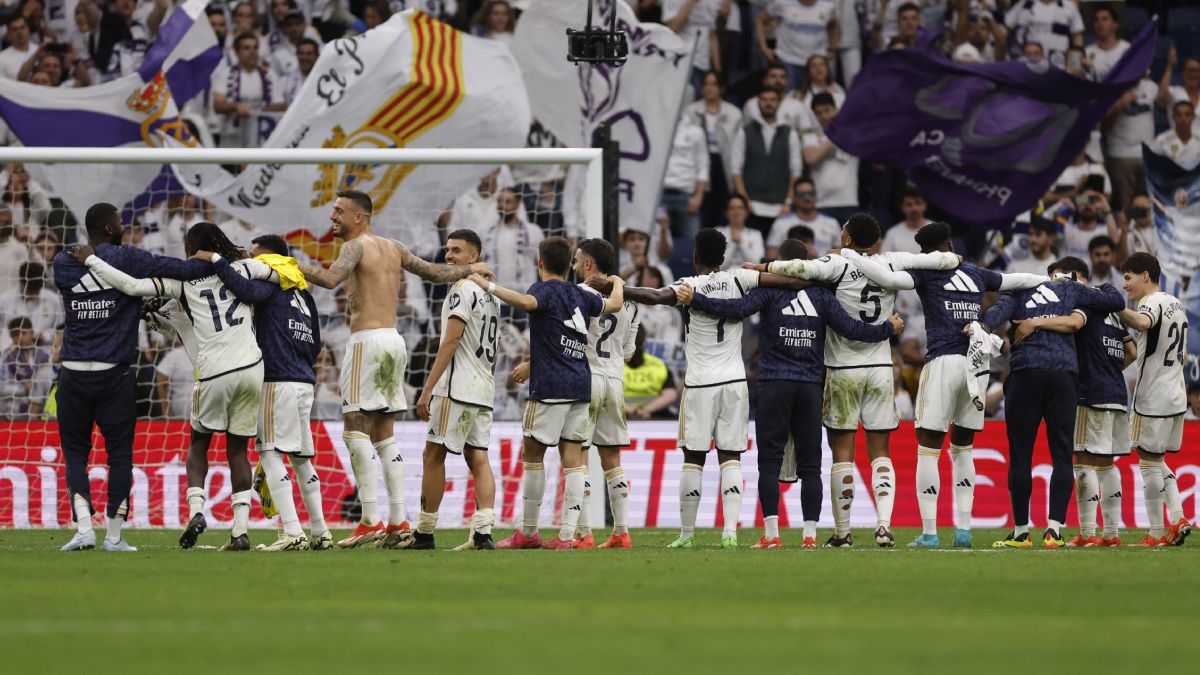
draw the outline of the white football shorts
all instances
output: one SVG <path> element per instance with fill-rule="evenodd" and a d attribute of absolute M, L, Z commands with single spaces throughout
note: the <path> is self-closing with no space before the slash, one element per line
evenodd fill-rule
<path fill-rule="evenodd" d="M 408 406 L 403 386 L 407 362 L 407 352 L 403 337 L 392 327 L 354 332 L 350 337 L 346 347 L 345 357 L 341 365 L 340 379 L 343 401 L 342 412 L 378 412 L 393 413 L 407 410 Z"/>
<path fill-rule="evenodd" d="M 1125 411 L 1112 409 L 1103 409 L 1078 406 L 1074 434 L 1074 451 L 1106 456 L 1121 456 L 1130 454 L 1129 429 L 1128 417 Z"/>
<path fill-rule="evenodd" d="M 607 377 L 593 372 L 592 377 L 591 399 L 589 407 L 588 429 L 585 434 L 585 447 L 595 446 L 608 447 L 622 447 L 629 444 L 628 427 L 625 412 L 623 380 Z"/>
<path fill-rule="evenodd" d="M 1150 417 L 1140 415 L 1134 412 L 1130 428 L 1131 443 L 1133 448 L 1155 454 L 1178 453 L 1183 441 L 1184 414 L 1168 417 Z"/>
<path fill-rule="evenodd" d="M 899 418 L 895 403 L 894 375 L 891 365 L 861 368 L 827 369 L 823 401 L 823 424 L 830 429 L 842 431 L 856 431 L 860 422 L 867 431 L 892 431 L 898 427 Z"/>
<path fill-rule="evenodd" d="M 191 423 L 193 429 L 203 433 L 224 432 L 239 436 L 252 437 L 256 434 L 259 403 L 262 391 L 264 372 L 264 365 L 260 361 L 252 366 L 230 372 L 196 383 L 193 392 Z"/>
<path fill-rule="evenodd" d="M 967 376 L 976 377 L 980 392 L 986 392 L 989 376 L 987 372 L 970 375 L 966 355 L 944 355 L 927 362 L 922 371 L 919 386 L 915 414 L 917 428 L 938 432 L 946 432 L 951 425 L 974 431 L 982 431 L 984 424 L 984 411 L 975 407 L 967 386 Z"/>
<path fill-rule="evenodd" d="M 587 437 L 589 401 L 561 402 L 552 403 L 528 400 L 523 425 L 523 436 L 532 438 L 545 446 L 557 446 L 561 440 L 583 443 Z"/>
<path fill-rule="evenodd" d="M 680 406 L 678 439 L 681 449 L 705 453 L 714 447 L 719 451 L 740 453 L 746 451 L 748 442 L 749 399 L 747 385 L 744 381 L 703 387 L 685 387 Z"/>
<path fill-rule="evenodd" d="M 432 396 L 430 406 L 430 416 L 427 441 L 444 446 L 449 453 L 462 454 L 465 447 L 487 451 L 489 445 L 492 422 L 492 409 L 461 403 L 444 396 Z"/>
<path fill-rule="evenodd" d="M 311 413 L 314 397 L 314 386 L 306 382 L 264 382 L 260 406 L 257 441 L 260 448 L 274 450 L 280 453 L 302 457 L 311 457 L 315 455 L 311 430 Z"/>

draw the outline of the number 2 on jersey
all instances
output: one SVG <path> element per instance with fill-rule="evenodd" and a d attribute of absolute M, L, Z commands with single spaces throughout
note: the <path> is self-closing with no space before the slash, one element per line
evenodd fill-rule
<path fill-rule="evenodd" d="M 1171 342 L 1165 351 L 1163 365 L 1167 367 L 1175 366 L 1175 362 L 1184 363 L 1185 359 L 1185 343 L 1184 336 L 1186 335 L 1187 323 L 1181 324 L 1173 323 L 1169 325 L 1167 336 Z M 1172 353 L 1175 353 L 1175 361 L 1171 360 Z"/>
<path fill-rule="evenodd" d="M 616 329 L 618 323 L 616 317 L 611 314 L 601 315 L 599 319 L 603 331 L 597 341 L 596 346 L 597 355 L 601 358 L 608 358 L 612 355 L 604 347 L 605 342 L 613 333 Z"/>

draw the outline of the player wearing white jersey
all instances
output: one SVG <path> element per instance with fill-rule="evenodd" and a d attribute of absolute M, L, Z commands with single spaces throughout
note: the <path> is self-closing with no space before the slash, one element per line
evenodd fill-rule
<path fill-rule="evenodd" d="M 424 469 L 419 520 L 413 538 L 401 541 L 396 547 L 414 550 L 435 549 L 434 533 L 445 488 L 445 463 L 447 453 L 462 455 L 474 479 L 476 500 L 468 541 L 455 550 L 494 550 L 491 531 L 494 520 L 495 481 L 487 455 L 492 421 L 492 408 L 495 391 L 494 371 L 499 329 L 499 305 L 493 297 L 477 285 L 464 279 L 453 285 L 442 304 L 442 340 L 427 380 L 416 406 L 417 417 L 430 423 L 423 456 Z M 468 228 L 449 233 L 446 245 L 446 262 L 455 265 L 470 265 L 478 261 L 482 246 L 479 236 Z"/>
<path fill-rule="evenodd" d="M 829 480 L 836 531 L 825 545 L 829 547 L 851 547 L 850 516 L 853 501 L 855 436 L 860 423 L 865 431 L 867 452 L 872 466 L 871 484 L 877 511 L 876 543 L 881 547 L 894 547 L 895 540 L 890 528 L 896 482 L 895 473 L 889 452 L 889 434 L 898 427 L 899 419 L 894 400 L 895 390 L 890 342 L 861 342 L 827 330 L 825 345 L 826 376 L 823 417 L 833 455 L 833 463 Z M 822 282 L 832 286 L 841 305 L 851 316 L 863 322 L 875 325 L 887 322 L 894 311 L 897 286 L 873 283 L 854 261 L 834 253 L 818 260 L 789 260 L 773 262 L 762 270 Z M 885 252 L 869 257 L 877 263 L 893 269 L 952 269 L 958 265 L 959 257 L 951 253 L 914 254 L 902 252 Z M 842 246 L 866 256 L 881 237 L 879 222 L 866 213 L 855 213 L 845 224 L 842 231 Z"/>
<path fill-rule="evenodd" d="M 592 376 L 592 394 L 583 458 L 586 467 L 588 446 L 596 446 L 604 476 L 613 516 L 613 529 L 610 538 L 599 548 L 630 548 L 632 544 L 628 529 L 628 481 L 620 461 L 620 448 L 629 444 L 624 395 L 624 367 L 635 351 L 635 340 L 640 320 L 639 307 L 627 300 L 620 311 L 595 317 L 590 321 L 587 340 L 587 356 Z M 578 279 L 603 279 L 617 271 L 616 253 L 611 244 L 601 238 L 581 241 L 575 253 L 574 270 Z M 595 546 L 589 519 L 590 481 L 585 473 L 584 501 L 577 532 L 578 548 L 591 548 Z"/>
<path fill-rule="evenodd" d="M 238 301 L 215 274 L 188 282 L 159 278 L 135 279 L 92 255 L 89 247 L 74 252 L 97 277 L 129 296 L 175 298 L 175 307 L 163 313 L 180 337 L 197 373 L 191 415 L 192 434 L 187 458 L 189 523 L 180 539 L 181 548 L 191 548 L 206 526 L 203 515 L 204 485 L 208 468 L 207 455 L 213 433 L 225 432 L 231 477 L 234 524 L 226 550 L 249 550 L 248 526 L 252 481 L 247 452 L 249 438 L 256 433 L 259 401 L 264 377 L 262 355 L 254 335 L 252 308 Z M 245 257 L 245 252 L 233 245 L 217 226 L 203 221 L 189 229 L 185 237 L 185 250 L 189 256 L 201 251 L 212 251 L 234 260 Z"/>
<path fill-rule="evenodd" d="M 1122 265 L 1124 287 L 1130 300 L 1138 302 L 1136 310 L 1126 309 L 1120 312 L 1121 319 L 1136 332 L 1138 378 L 1133 398 L 1130 437 L 1132 446 L 1138 453 L 1147 517 L 1150 525 L 1149 534 L 1133 546 L 1180 545 L 1190 532 L 1191 526 L 1184 516 L 1175 476 L 1165 462 L 1165 454 L 1178 452 L 1182 443 L 1183 419 L 1187 404 L 1184 374 L 1188 326 L 1186 312 L 1180 300 L 1159 290 L 1160 266 L 1156 258 L 1146 253 L 1134 253 Z M 1169 523 L 1164 527 L 1163 514 L 1164 500 L 1169 511 Z"/>
<path fill-rule="evenodd" d="M 749 400 L 742 357 L 742 326 L 740 321 L 716 317 L 703 312 L 685 310 L 687 371 L 679 418 L 679 444 L 685 455 L 680 482 L 681 536 L 668 546 L 674 548 L 694 548 L 694 528 L 701 495 L 702 474 L 706 453 L 715 445 L 720 463 L 723 519 L 722 548 L 737 547 L 737 527 L 742 505 L 743 485 L 740 458 L 748 443 Z M 721 270 L 726 246 L 725 236 L 715 229 L 705 228 L 696 235 L 693 261 L 697 275 L 677 280 L 672 286 L 662 289 L 626 288 L 626 298 L 642 304 L 677 304 L 676 290 L 686 284 L 708 297 L 720 299 L 738 298 L 758 286 L 801 288 L 809 283 L 783 276 L 742 269 Z"/>

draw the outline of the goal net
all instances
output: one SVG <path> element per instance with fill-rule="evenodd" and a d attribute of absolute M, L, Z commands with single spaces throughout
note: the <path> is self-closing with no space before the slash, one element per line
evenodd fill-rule
<path fill-rule="evenodd" d="M 58 527 L 70 524 L 55 397 L 64 309 L 54 278 L 54 257 L 85 237 L 84 214 L 93 203 L 110 202 L 123 209 L 124 242 L 163 256 L 184 257 L 183 236 L 189 226 L 202 221 L 214 222 L 239 246 L 249 249 L 254 238 L 268 233 L 284 237 L 295 259 L 328 265 L 337 257 L 339 242 L 332 235 L 329 216 L 336 190 L 353 188 L 370 193 L 375 206 L 373 232 L 399 240 L 426 260 L 441 261 L 446 234 L 464 227 L 475 231 L 483 242 L 483 254 L 504 286 L 524 289 L 536 280 L 536 243 L 546 236 L 601 236 L 600 151 L 588 149 L 454 150 L 290 150 L 0 148 L 4 192 L 0 213 L 0 527 Z M 131 525 L 177 527 L 186 516 L 184 469 L 194 377 L 193 366 L 179 343 L 152 331 L 143 323 L 139 330 L 135 369 L 138 391 Z M 320 315 L 322 349 L 317 364 L 313 430 L 327 518 L 331 523 L 357 520 L 357 500 L 347 452 L 341 441 L 341 395 L 338 376 L 349 331 L 346 293 L 310 286 Z M 492 459 L 498 481 L 497 520 L 512 521 L 520 477 L 520 421 L 525 392 L 506 376 L 528 352 L 524 318 L 506 313 L 500 329 Z M 412 407 L 427 379 L 440 339 L 441 304 L 447 290 L 405 272 L 396 304 L 396 328 L 407 344 L 406 397 Z M 410 413 L 398 415 L 397 437 L 408 463 L 406 498 L 412 516 L 418 506 L 425 427 Z M 462 525 L 473 512 L 473 488 L 463 462 L 447 462 L 448 487 L 442 526 Z M 209 499 L 211 523 L 220 526 L 230 520 L 230 486 L 220 434 L 210 450 Z M 94 506 L 103 515 L 107 471 L 102 436 L 96 431 L 90 466 Z M 130 193 L 129 182 L 150 187 Z M 269 525 L 255 506 L 258 526 Z"/>

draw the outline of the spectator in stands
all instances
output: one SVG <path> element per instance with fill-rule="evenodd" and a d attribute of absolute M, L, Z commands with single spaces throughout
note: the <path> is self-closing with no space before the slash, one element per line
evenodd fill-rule
<path fill-rule="evenodd" d="M 840 249 L 841 233 L 841 226 L 837 219 L 821 213 L 817 209 L 819 194 L 813 179 L 801 178 L 794 185 L 792 205 L 792 211 L 776 220 L 773 225 L 766 240 L 767 258 L 774 258 L 778 256 L 778 249 L 787 238 L 795 238 L 789 233 L 795 226 L 806 226 L 809 230 L 813 244 L 810 248 L 810 257 L 819 257 L 834 249 Z"/>
<path fill-rule="evenodd" d="M 1123 260 L 1133 253 L 1142 252 L 1157 256 L 1158 246 L 1157 229 L 1154 225 L 1150 199 L 1144 190 L 1134 195 L 1130 204 L 1125 211 L 1126 215 L 1118 241 L 1122 254 L 1119 259 Z"/>
<path fill-rule="evenodd" d="M 683 320 L 679 309 L 675 306 L 661 305 L 646 305 L 640 307 L 641 320 L 647 339 L 660 343 L 673 346 L 681 343 L 683 334 Z M 648 288 L 661 288 L 667 285 L 662 273 L 656 266 L 646 266 L 641 269 L 633 285 Z"/>
<path fill-rule="evenodd" d="M 15 237 L 12 213 L 6 204 L 0 202 L 0 270 L 5 270 L 0 275 L 0 295 L 9 292 L 19 287 L 18 277 L 9 271 L 18 269 L 21 264 L 30 260 L 30 251 L 26 244 Z"/>
<path fill-rule="evenodd" d="M 260 26 L 260 19 L 259 14 L 254 4 L 250 2 L 243 1 L 236 4 L 232 14 L 233 22 L 233 29 L 230 34 L 234 36 L 238 36 L 247 33 L 258 33 Z"/>
<path fill-rule="evenodd" d="M 1193 383 L 1187 386 L 1187 410 L 1185 415 L 1185 419 L 1190 420 L 1196 420 L 1200 419 L 1200 383 Z"/>
<path fill-rule="evenodd" d="M 672 236 L 689 240 L 694 238 L 700 226 L 700 210 L 708 183 L 710 170 L 708 147 L 704 131 L 685 110 L 681 116 L 676 127 L 663 181 L 661 205 L 666 211 L 671 223 Z"/>
<path fill-rule="evenodd" d="M 496 283 L 506 288 L 525 289 L 537 281 L 536 266 L 538 246 L 545 236 L 541 229 L 531 224 L 519 211 L 520 199 L 511 187 L 504 187 L 498 193 L 496 206 L 499 217 L 490 227 L 478 229 L 483 245 L 483 253 L 496 277 Z"/>
<path fill-rule="evenodd" d="M 9 46 L 0 51 L 0 77 L 11 79 L 18 79 L 22 65 L 35 55 L 36 50 L 30 39 L 30 30 L 28 21 L 18 13 L 13 13 L 5 20 L 7 31 L 4 37 Z"/>
<path fill-rule="evenodd" d="M 763 122 L 752 119 L 746 122 L 735 137 L 731 155 L 731 166 L 735 191 L 749 198 L 752 214 L 748 224 L 761 233 L 768 233 L 775 218 L 786 213 L 791 186 L 801 172 L 800 145 L 795 129 L 781 122 L 776 115 L 780 101 L 778 92 L 769 88 L 759 95 L 759 106 Z"/>
<path fill-rule="evenodd" d="M 80 87 L 91 86 L 90 76 L 86 67 L 81 67 L 73 45 L 57 43 L 42 43 L 31 58 L 23 64 L 18 75 L 19 79 L 31 81 L 34 75 L 39 72 L 44 73 L 47 77 L 47 86 L 56 87 Z"/>
<path fill-rule="evenodd" d="M 55 380 L 55 375 L 50 350 L 38 346 L 31 322 L 27 317 L 17 317 L 6 321 L 7 332 L 11 345 L 0 353 L 0 418 L 12 420 L 32 420 L 41 417 L 46 399 Z"/>
<path fill-rule="evenodd" d="M 718 34 L 718 26 L 723 26 L 729 15 L 731 9 L 729 0 L 662 0 L 662 22 L 672 30 L 681 36 L 688 45 L 695 45 L 692 63 L 693 67 L 692 84 L 694 90 L 700 91 L 703 74 L 710 70 L 723 72 Z"/>
<path fill-rule="evenodd" d="M 1156 137 L 1154 145 L 1155 149 L 1159 154 L 1169 157 L 1180 166 L 1187 167 L 1195 163 L 1200 156 L 1200 138 L 1194 134 L 1195 112 L 1193 104 L 1187 100 L 1178 100 L 1171 105 L 1172 121 L 1172 128 Z"/>
<path fill-rule="evenodd" d="M 795 239 L 804 244 L 808 259 L 815 259 L 818 257 L 815 252 L 816 248 L 814 241 L 815 237 L 812 229 L 804 225 L 796 225 L 789 228 L 786 234 L 786 239 Z"/>
<path fill-rule="evenodd" d="M 1018 239 L 1005 247 L 1005 255 L 1008 261 L 1005 270 L 1007 272 L 1019 272 L 1042 275 L 1046 274 L 1049 265 L 1057 259 L 1054 253 L 1054 246 L 1057 235 L 1057 227 L 1053 221 L 1036 215 L 1031 218 L 1027 237 Z"/>
<path fill-rule="evenodd" d="M 282 83 L 274 73 L 260 62 L 258 37 L 252 33 L 242 33 L 235 38 L 234 45 L 238 60 L 237 65 L 232 67 L 218 67 L 213 76 L 213 106 L 216 113 L 223 116 L 219 139 L 220 147 L 257 147 L 259 142 L 257 130 L 248 128 L 249 118 L 259 111 L 281 111 L 286 109 Z"/>
<path fill-rule="evenodd" d="M 1059 0 L 1030 0 L 1016 4 L 1010 8 L 1006 16 L 1006 25 L 1013 37 L 1013 43 L 1019 45 L 1032 41 L 1039 42 L 1045 52 L 1045 56 L 1051 64 L 1063 68 L 1066 50 L 1073 45 L 1082 46 L 1084 25 L 1076 3 Z"/>
<path fill-rule="evenodd" d="M 283 0 L 292 5 L 283 14 L 278 30 L 281 39 L 274 40 L 275 32 L 272 33 L 272 41 L 269 47 L 270 51 L 269 59 L 276 73 L 285 79 L 299 68 L 297 52 L 302 41 L 307 40 L 316 42 L 319 50 L 319 34 L 307 22 L 303 12 L 295 4 L 294 0 Z M 273 11 L 280 0 L 273 0 Z"/>
<path fill-rule="evenodd" d="M 693 119 L 704 131 L 709 159 L 709 182 L 701 209 L 702 226 L 713 227 L 719 224 L 723 214 L 723 209 L 730 193 L 732 175 L 730 171 L 731 146 L 742 121 L 742 114 L 737 107 L 723 99 L 725 89 L 720 74 L 710 70 L 703 76 L 702 98 L 688 105 L 686 109 Z"/>
<path fill-rule="evenodd" d="M 1029 65 L 1038 65 L 1046 62 L 1046 56 L 1045 51 L 1041 43 L 1036 41 L 1030 41 L 1021 45 L 1021 53 L 1020 60 Z"/>
<path fill-rule="evenodd" d="M 868 34 L 870 47 L 873 52 L 881 51 L 890 44 L 892 40 L 899 36 L 899 14 L 902 8 L 911 3 L 898 0 L 865 0 L 862 4 L 862 16 L 870 22 Z M 918 25 L 919 23 L 919 8 L 918 10 Z"/>
<path fill-rule="evenodd" d="M 180 340 L 175 340 L 173 346 L 159 360 L 155 370 L 155 382 L 160 412 L 172 419 L 187 419 L 190 414 L 195 384 L 195 370 Z"/>
<path fill-rule="evenodd" d="M 257 225 L 244 220 L 232 218 L 219 224 L 218 226 L 226 236 L 234 245 L 238 246 L 247 251 L 252 247 L 252 243 L 254 239 L 266 233 L 260 229 Z"/>
<path fill-rule="evenodd" d="M 1103 164 L 1090 159 L 1085 151 L 1080 152 L 1073 161 L 1063 172 L 1057 180 L 1054 187 L 1054 192 L 1046 197 L 1047 201 L 1072 198 L 1076 194 L 1087 188 L 1087 182 L 1091 176 L 1100 176 L 1103 180 L 1103 193 L 1111 194 L 1111 181 Z M 1090 179 L 1094 181 L 1098 179 Z"/>
<path fill-rule="evenodd" d="M 304 38 L 296 45 L 295 52 L 297 67 L 284 79 L 285 97 L 285 103 L 289 106 L 293 103 L 318 58 L 321 47 L 319 43 L 309 38 Z"/>
<path fill-rule="evenodd" d="M 42 264 L 45 270 L 44 283 L 52 284 L 53 278 L 52 262 L 54 258 L 62 249 L 58 235 L 52 229 L 43 229 L 34 239 L 29 248 L 31 254 L 29 259 Z M 51 284 L 50 288 L 55 288 Z"/>
<path fill-rule="evenodd" d="M 1064 64 L 1063 69 L 1069 74 L 1080 79 L 1091 81 L 1096 81 L 1096 75 L 1087 57 L 1083 47 L 1073 45 L 1067 49 L 1064 58 Z"/>
<path fill-rule="evenodd" d="M 322 347 L 314 365 L 316 383 L 312 413 L 312 418 L 318 420 L 342 420 L 341 396 L 339 380 L 339 372 L 334 354 L 328 347 Z"/>
<path fill-rule="evenodd" d="M 915 239 L 916 232 L 922 227 L 930 222 L 925 216 L 927 205 L 923 196 L 919 190 L 909 185 L 901 193 L 901 210 L 904 215 L 904 219 L 887 230 L 883 244 L 883 250 L 891 252 L 899 252 L 920 253 L 921 249 Z"/>
<path fill-rule="evenodd" d="M 759 10 L 755 23 L 758 45 L 768 63 L 782 63 L 788 71 L 788 90 L 798 87 L 805 76 L 806 65 L 812 56 L 817 54 L 831 60 L 838 47 L 840 32 L 833 3 L 826 0 L 772 0 Z M 776 40 L 774 50 L 767 44 L 767 26 L 774 27 Z"/>
<path fill-rule="evenodd" d="M 29 241 L 40 232 L 40 227 L 45 224 L 51 209 L 51 202 L 44 188 L 30 178 L 23 164 L 12 163 L 5 166 L 4 172 L 0 176 L 0 185 L 3 185 L 3 192 L 0 196 L 0 200 L 9 207 L 16 233 L 23 241 Z"/>
<path fill-rule="evenodd" d="M 1105 283 L 1111 284 L 1115 288 L 1124 296 L 1125 292 L 1123 288 L 1123 275 L 1116 264 L 1117 246 L 1113 239 L 1107 235 L 1102 234 L 1091 239 L 1088 244 L 1088 248 L 1090 259 L 1090 274 L 1088 285 L 1096 288 Z"/>
<path fill-rule="evenodd" d="M 776 105 L 775 114 L 780 123 L 799 130 L 809 115 L 804 109 L 800 99 L 794 96 L 785 96 L 788 76 L 786 68 L 779 64 L 768 65 L 761 81 L 762 89 L 758 95 L 746 101 L 742 110 L 743 122 L 756 121 L 763 124 L 764 120 L 761 112 L 759 100 L 763 92 L 770 90 L 778 94 L 779 103 Z"/>
<path fill-rule="evenodd" d="M 478 36 L 507 43 L 511 41 L 516 25 L 516 21 L 512 6 L 507 0 L 486 0 L 474 16 L 471 23 L 472 33 Z"/>
<path fill-rule="evenodd" d="M 225 61 L 231 64 L 234 62 L 232 47 L 228 42 L 229 28 L 228 18 L 224 9 L 216 4 L 209 4 L 206 8 L 205 12 L 211 28 L 212 28 L 217 39 L 217 44 L 222 48 Z"/>
<path fill-rule="evenodd" d="M 512 187 L 513 180 L 508 168 L 502 166 L 481 178 L 476 187 L 454 201 L 449 211 L 444 214 L 444 230 L 449 231 L 464 228 L 469 228 L 481 232 L 491 227 L 498 221 L 499 215 L 497 207 L 498 192 L 501 187 Z"/>
<path fill-rule="evenodd" d="M 1088 46 L 1086 50 L 1088 59 L 1098 80 L 1103 80 L 1123 54 L 1129 49 L 1130 43 L 1119 37 L 1120 22 L 1113 8 L 1106 5 L 1097 5 L 1093 11 L 1093 31 L 1096 37 L 1096 42 Z"/>
<path fill-rule="evenodd" d="M 792 92 L 791 96 L 800 100 L 804 118 L 799 123 L 798 131 L 803 134 L 820 126 L 812 110 L 813 100 L 816 95 L 822 93 L 828 93 L 833 99 L 836 109 L 840 109 L 845 101 L 845 91 L 834 81 L 829 59 L 825 55 L 817 54 L 810 57 L 807 62 L 804 74 L 798 89 Z"/>
<path fill-rule="evenodd" d="M 368 30 L 376 27 L 384 23 L 391 17 L 392 13 L 387 0 L 373 0 L 365 5 L 363 9 L 363 20 Z"/>
<path fill-rule="evenodd" d="M 1153 108 L 1157 89 L 1147 74 L 1132 88 L 1123 95 L 1104 118 L 1101 127 L 1104 133 L 1106 166 L 1113 185 L 1112 202 L 1116 208 L 1123 208 L 1132 196 L 1146 181 L 1142 158 L 1142 144 L 1154 144 L 1154 130 Z"/>
<path fill-rule="evenodd" d="M 730 195 L 726 210 L 726 225 L 716 228 L 725 236 L 727 243 L 724 266 L 730 268 L 739 268 L 743 262 L 760 263 L 766 252 L 761 231 L 748 228 L 747 224 L 750 208 L 748 200 L 740 194 Z"/>
<path fill-rule="evenodd" d="M 1200 55 L 1194 55 L 1187 58 L 1183 61 L 1181 72 L 1182 86 L 1171 85 L 1178 54 L 1173 46 L 1168 52 L 1167 61 L 1159 85 L 1156 103 L 1160 106 L 1170 110 L 1170 106 L 1176 101 L 1185 100 L 1193 104 L 1193 109 L 1200 106 Z M 1194 121 L 1193 128 L 1193 134 L 1200 132 L 1196 127 Z"/>
<path fill-rule="evenodd" d="M 994 5 L 987 0 L 983 2 L 972 2 L 968 0 L 957 0 L 948 4 L 950 9 L 946 17 L 946 26 L 953 27 L 955 55 L 965 45 L 969 45 L 974 51 L 976 62 L 992 63 L 1004 60 L 1007 54 L 1008 33 L 1004 26 L 994 18 L 992 12 Z"/>
<path fill-rule="evenodd" d="M 837 52 L 837 58 L 841 80 L 846 88 L 850 88 L 862 65 L 862 33 L 860 21 L 857 9 L 857 0 L 835 0 L 835 13 L 840 33 Z"/>
<path fill-rule="evenodd" d="M 657 418 L 668 418 L 672 415 L 670 409 L 678 402 L 679 394 L 671 371 L 662 360 L 644 351 L 647 334 L 645 327 L 640 325 L 635 338 L 635 352 L 625 365 L 624 374 L 624 396 L 627 419 L 642 420 Z"/>
<path fill-rule="evenodd" d="M 396 314 L 396 330 L 405 340 L 406 345 L 415 353 L 419 344 L 428 336 L 430 314 L 426 291 L 422 280 L 414 274 L 405 271 L 400 276 L 398 288 L 398 298 Z"/>
<path fill-rule="evenodd" d="M 54 42 L 58 37 L 55 31 L 49 25 L 46 19 L 45 5 L 43 0 L 20 0 L 18 13 L 25 18 L 30 32 L 30 38 L 33 43 L 40 45 Z M 65 8 L 61 7 L 56 8 L 60 11 Z"/>
<path fill-rule="evenodd" d="M 619 238 L 618 263 L 618 275 L 630 282 L 635 283 L 643 268 L 655 265 L 664 279 L 673 280 L 667 267 L 672 249 L 669 220 L 660 208 L 660 216 L 652 227 L 631 226 L 622 231 Z"/>
<path fill-rule="evenodd" d="M 112 0 L 108 8 L 102 11 L 93 0 L 79 0 L 78 6 L 88 13 L 92 25 L 96 27 L 92 32 L 88 44 L 90 57 L 101 74 L 101 79 L 106 82 L 136 71 L 143 61 L 145 54 L 170 6 L 167 0 L 154 0 L 153 7 L 143 19 L 138 16 L 136 0 Z"/>
<path fill-rule="evenodd" d="M 834 98 L 829 92 L 815 94 L 812 100 L 812 109 L 817 125 L 803 134 L 801 141 L 804 164 L 808 166 L 819 196 L 817 207 L 824 213 L 842 222 L 848 220 L 858 209 L 858 174 L 859 162 L 857 158 L 836 146 L 825 134 L 825 130 L 836 116 L 838 108 Z"/>
<path fill-rule="evenodd" d="M 326 348 L 331 350 L 335 354 L 343 353 L 342 350 L 348 341 L 351 334 L 349 323 L 349 304 L 347 294 L 343 287 L 339 287 L 335 294 L 336 312 L 329 316 L 324 316 L 324 324 L 321 329 L 322 344 Z"/>
<path fill-rule="evenodd" d="M 64 320 L 64 311 L 62 301 L 58 294 L 46 288 L 45 281 L 45 268 L 40 262 L 23 262 L 16 271 L 19 287 L 0 295 L 0 325 L 5 325 L 14 318 L 23 317 L 29 321 L 37 344 L 48 346 L 54 344 L 57 331 L 62 327 Z"/>
<path fill-rule="evenodd" d="M 1060 256 L 1074 256 L 1084 260 L 1090 259 L 1088 244 L 1095 236 L 1103 234 L 1118 235 L 1118 229 L 1107 198 L 1096 190 L 1086 190 L 1075 197 L 1075 207 L 1065 223 L 1059 250 Z"/>

